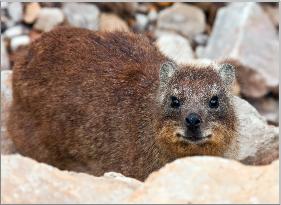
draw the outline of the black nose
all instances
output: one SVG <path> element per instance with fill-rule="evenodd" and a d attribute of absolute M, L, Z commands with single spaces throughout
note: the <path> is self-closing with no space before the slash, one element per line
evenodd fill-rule
<path fill-rule="evenodd" d="M 185 118 L 187 126 L 191 127 L 195 127 L 199 126 L 201 122 L 200 117 L 198 114 L 194 113 L 190 113 L 186 118 L 186 120 Z"/>

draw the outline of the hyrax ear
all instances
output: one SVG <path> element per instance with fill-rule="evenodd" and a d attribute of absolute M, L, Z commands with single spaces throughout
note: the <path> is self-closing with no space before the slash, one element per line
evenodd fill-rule
<path fill-rule="evenodd" d="M 233 65 L 229 64 L 221 64 L 219 70 L 219 74 L 224 83 L 227 87 L 229 87 L 234 83 L 235 77 L 235 67 Z"/>
<path fill-rule="evenodd" d="M 168 62 L 163 63 L 160 68 L 160 83 L 161 85 L 165 85 L 168 81 L 171 76 L 173 75 L 176 70 L 176 64 L 171 61 L 166 61 Z"/>

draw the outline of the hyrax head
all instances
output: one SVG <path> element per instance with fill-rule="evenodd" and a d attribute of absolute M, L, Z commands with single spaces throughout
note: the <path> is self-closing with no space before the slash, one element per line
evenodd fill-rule
<path fill-rule="evenodd" d="M 231 86 L 235 78 L 235 74 L 234 67 L 229 64 L 212 64 L 199 67 L 199 66 L 192 65 L 179 67 L 172 62 L 165 62 L 160 69 L 159 110 L 159 118 L 158 127 L 160 131 L 157 137 L 157 141 L 168 151 L 181 156 L 206 154 L 213 155 L 221 155 L 230 143 L 235 132 L 235 114 L 231 104 L 230 95 Z"/>

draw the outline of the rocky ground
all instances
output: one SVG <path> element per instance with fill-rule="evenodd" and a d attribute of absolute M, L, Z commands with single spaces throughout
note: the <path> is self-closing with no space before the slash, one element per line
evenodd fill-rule
<path fill-rule="evenodd" d="M 279 118 L 278 114 L 279 94 L 279 70 L 278 27 L 279 23 L 278 6 L 274 3 L 172 3 L 166 2 L 158 3 L 10 3 L 1 2 L 1 189 L 1 203 L 147 203 L 151 202 L 158 203 L 278 203 L 279 143 Z M 107 173 L 102 177 L 95 177 L 86 174 L 62 171 L 50 166 L 19 155 L 6 133 L 5 122 L 12 99 L 11 82 L 11 76 L 14 62 L 19 52 L 45 32 L 49 31 L 59 25 L 69 25 L 86 28 L 93 30 L 119 30 L 145 33 L 157 45 L 162 52 L 179 63 L 186 63 L 198 60 L 219 60 L 224 59 L 235 60 L 237 64 L 237 82 L 233 92 L 237 95 L 234 100 L 235 108 L 238 114 L 240 125 L 239 133 L 240 151 L 239 156 L 240 162 L 225 159 L 210 157 L 194 157 L 177 160 L 150 175 L 144 183 L 121 175 L 117 173 Z M 247 166 L 249 165 L 266 165 L 264 166 Z"/>

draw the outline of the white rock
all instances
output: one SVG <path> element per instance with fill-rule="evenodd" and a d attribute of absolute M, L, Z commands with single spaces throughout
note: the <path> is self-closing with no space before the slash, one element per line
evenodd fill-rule
<path fill-rule="evenodd" d="M 6 30 L 3 35 L 6 38 L 12 38 L 16 36 L 23 35 L 21 34 L 26 34 L 28 33 L 26 29 L 21 25 L 17 25 L 12 27 L 11 27 Z"/>
<path fill-rule="evenodd" d="M 159 13 L 159 15 L 157 23 L 157 28 L 163 30 L 172 30 L 192 39 L 196 34 L 201 33 L 205 30 L 206 24 L 205 20 L 205 16 L 202 10 L 201 10 L 197 7 L 193 6 L 183 3 L 177 3 L 173 5 L 173 6 L 163 10 Z"/>
<path fill-rule="evenodd" d="M 280 128 L 268 125 L 265 118 L 260 115 L 255 108 L 246 101 L 238 97 L 234 97 L 233 102 L 239 121 L 239 125 L 238 129 L 240 149 L 239 154 L 237 159 L 245 162 L 251 164 L 265 164 L 270 163 L 273 159 L 277 157 L 279 141 L 279 129 Z M 268 159 L 270 161 L 264 161 Z M 272 154 L 272 159 L 270 158 Z"/>
<path fill-rule="evenodd" d="M 1 1 L 1 9 L 6 9 L 8 6 L 8 2 Z"/>
<path fill-rule="evenodd" d="M 57 8 L 42 8 L 39 12 L 37 19 L 35 23 L 34 28 L 41 31 L 47 32 L 51 30 L 56 26 L 62 23 L 64 19 L 64 16 L 61 10 Z"/>
<path fill-rule="evenodd" d="M 6 46 L 4 41 L 2 37 L 1 38 L 1 70 L 6 70 L 10 69 L 10 64 L 9 57 L 8 55 Z"/>
<path fill-rule="evenodd" d="M 23 14 L 23 6 L 21 2 L 11 2 L 13 3 L 8 3 L 8 8 L 7 8 L 9 16 L 10 16 L 13 21 L 17 22 L 21 21 Z"/>
<path fill-rule="evenodd" d="M 197 46 L 195 50 L 195 54 L 197 58 L 200 58 L 200 55 L 201 57 L 204 52 L 205 48 L 204 46 L 199 46 L 201 45 Z"/>
<path fill-rule="evenodd" d="M 85 28 L 93 30 L 98 30 L 99 26 L 99 14 L 100 14 L 99 10 L 95 5 L 86 3 L 64 3 L 63 7 L 63 11 L 66 17 L 66 18 L 70 25 L 77 27 Z"/>
<path fill-rule="evenodd" d="M 239 63 L 243 65 L 239 71 L 241 77 L 245 78 L 241 87 L 241 91 L 245 96 L 257 98 L 257 97 L 261 97 L 278 86 L 279 82 L 279 46 L 278 37 L 275 28 L 267 14 L 262 10 L 258 3 L 248 2 L 241 3 L 236 2 L 220 9 L 217 15 L 211 36 L 207 46 L 201 57 L 202 58 L 208 58 L 218 60 L 226 58 L 238 61 Z"/>
<path fill-rule="evenodd" d="M 8 137 L 6 125 L 7 119 L 12 101 L 12 71 L 10 70 L 4 70 L 6 71 L 1 71 L 1 154 L 11 154 L 16 152 L 15 146 L 9 137 Z"/>
<path fill-rule="evenodd" d="M 31 41 L 29 36 L 27 35 L 20 35 L 22 36 L 17 36 L 11 39 L 11 50 L 13 51 L 17 50 L 20 46 L 25 46 L 29 44 L 30 44 Z"/>
<path fill-rule="evenodd" d="M 168 57 L 172 59 L 179 64 L 183 64 L 191 62 L 189 61 L 194 58 L 194 55 L 190 44 L 188 40 L 181 36 L 177 34 L 173 34 L 172 33 L 168 34 L 162 35 L 157 39 L 156 44 L 161 52 Z"/>
<path fill-rule="evenodd" d="M 143 14 L 136 14 L 136 26 L 139 31 L 144 31 L 147 26 L 149 22 L 149 20 L 147 16 Z"/>

